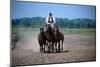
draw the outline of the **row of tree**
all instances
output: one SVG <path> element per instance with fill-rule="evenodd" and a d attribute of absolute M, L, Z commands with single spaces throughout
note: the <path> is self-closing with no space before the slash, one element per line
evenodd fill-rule
<path fill-rule="evenodd" d="M 92 19 L 83 18 L 71 19 L 72 20 L 65 18 L 56 18 L 56 25 L 57 25 L 62 28 L 95 28 L 96 26 L 96 20 Z M 45 18 L 39 17 L 33 17 L 31 18 L 24 18 L 16 19 L 12 19 L 12 26 L 15 27 L 28 27 L 37 28 L 45 26 L 46 22 L 45 23 Z"/>

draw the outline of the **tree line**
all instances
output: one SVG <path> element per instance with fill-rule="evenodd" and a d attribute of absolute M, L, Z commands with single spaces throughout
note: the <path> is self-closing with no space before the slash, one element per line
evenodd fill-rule
<path fill-rule="evenodd" d="M 92 19 L 84 18 L 70 19 L 64 18 L 56 18 L 56 25 L 57 25 L 62 28 L 96 28 L 96 20 Z M 39 17 L 34 17 L 30 18 L 24 18 L 16 19 L 12 19 L 12 27 L 28 27 L 37 28 L 45 26 L 46 22 L 45 23 L 45 18 Z"/>

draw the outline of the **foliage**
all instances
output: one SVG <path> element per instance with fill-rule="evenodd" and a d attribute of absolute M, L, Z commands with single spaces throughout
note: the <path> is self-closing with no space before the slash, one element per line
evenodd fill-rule
<path fill-rule="evenodd" d="M 72 19 L 72 20 L 65 18 L 56 18 L 56 25 L 57 25 L 62 28 L 95 28 L 96 26 L 96 20 L 92 19 L 82 18 Z M 14 19 L 12 21 L 12 27 L 28 27 L 37 28 L 45 26 L 45 18 L 39 17 L 34 17 L 30 18 L 26 18 Z"/>

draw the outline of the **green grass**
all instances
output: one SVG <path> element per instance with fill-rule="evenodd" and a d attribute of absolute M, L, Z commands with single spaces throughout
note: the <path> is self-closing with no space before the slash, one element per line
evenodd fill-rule
<path fill-rule="evenodd" d="M 95 35 L 96 33 L 96 29 L 66 29 L 64 28 L 60 30 L 62 30 L 62 31 L 65 35 L 70 34 L 76 34 L 89 35 Z"/>
<path fill-rule="evenodd" d="M 64 28 L 59 29 L 66 35 L 71 34 L 80 34 L 91 35 L 95 35 L 96 33 L 96 29 L 72 29 Z M 23 32 L 28 34 L 29 33 L 33 34 L 33 35 L 37 33 L 38 31 L 39 33 L 39 28 L 12 28 L 12 32 L 18 32 L 18 33 L 22 31 Z"/>
<path fill-rule="evenodd" d="M 18 32 L 18 28 L 12 28 L 12 31 L 10 32 L 14 33 Z"/>

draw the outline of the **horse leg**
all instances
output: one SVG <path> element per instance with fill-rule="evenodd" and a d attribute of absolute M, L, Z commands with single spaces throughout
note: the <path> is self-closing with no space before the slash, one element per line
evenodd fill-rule
<path fill-rule="evenodd" d="M 55 49 L 57 53 L 57 42 L 55 42 Z"/>
<path fill-rule="evenodd" d="M 54 41 L 52 44 L 52 49 L 54 53 Z"/>
<path fill-rule="evenodd" d="M 44 52 L 44 43 L 42 47 L 42 52 Z"/>
<path fill-rule="evenodd" d="M 52 48 L 53 53 L 54 51 L 54 42 L 53 41 L 51 46 Z"/>
<path fill-rule="evenodd" d="M 52 52 L 52 42 L 50 42 L 50 52 Z"/>
<path fill-rule="evenodd" d="M 44 45 L 44 48 L 43 49 L 45 53 L 45 43 Z"/>
<path fill-rule="evenodd" d="M 41 45 L 40 47 L 40 53 L 41 51 Z"/>
<path fill-rule="evenodd" d="M 58 43 L 58 52 L 60 52 L 60 40 Z"/>
<path fill-rule="evenodd" d="M 40 52 L 42 52 L 42 46 L 40 44 Z"/>
<path fill-rule="evenodd" d="M 61 46 L 61 50 L 63 50 L 63 41 L 62 39 Z"/>
<path fill-rule="evenodd" d="M 48 41 L 48 50 L 47 50 L 50 54 L 50 43 Z"/>
<path fill-rule="evenodd" d="M 42 44 L 41 48 L 42 52 L 44 51 L 43 46 Z"/>

